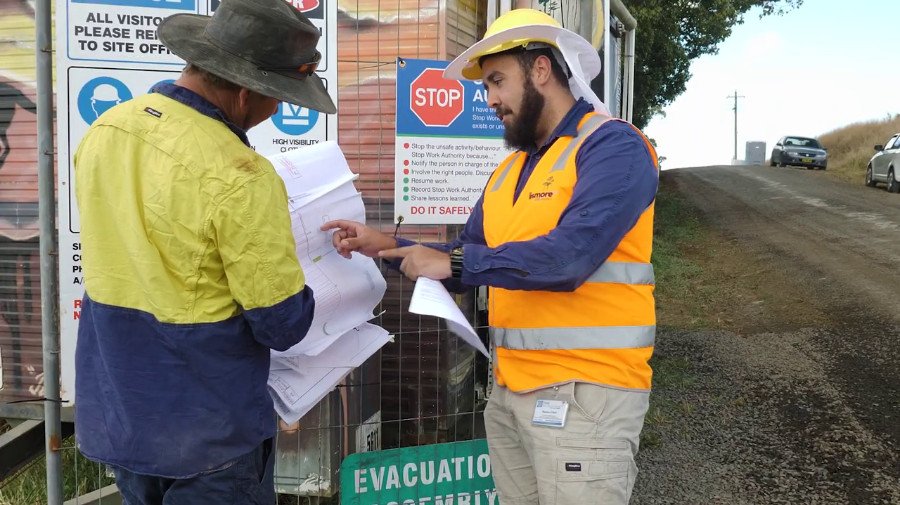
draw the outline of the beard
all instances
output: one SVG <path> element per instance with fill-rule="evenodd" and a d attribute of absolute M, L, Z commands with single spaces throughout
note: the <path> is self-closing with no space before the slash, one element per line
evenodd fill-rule
<path fill-rule="evenodd" d="M 504 140 L 507 148 L 512 150 L 523 151 L 531 147 L 535 147 L 538 136 L 536 129 L 545 105 L 545 97 L 535 89 L 529 74 L 525 79 L 523 96 L 519 111 L 515 116 L 515 121 L 505 128 Z M 511 114 L 511 109 L 504 109 L 499 111 L 504 115 Z"/>

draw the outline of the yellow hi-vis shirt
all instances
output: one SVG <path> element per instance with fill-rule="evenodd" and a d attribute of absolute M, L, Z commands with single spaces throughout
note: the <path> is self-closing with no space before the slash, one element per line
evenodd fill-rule
<path fill-rule="evenodd" d="M 76 435 L 81 450 L 89 458 L 140 473 L 179 479 L 217 468 L 249 452 L 276 433 L 276 418 L 267 385 L 271 349 L 286 350 L 303 339 L 313 319 L 314 301 L 296 256 L 285 187 L 271 164 L 247 145 L 243 132 L 231 130 L 213 104 L 180 86 L 168 85 L 109 109 L 93 123 L 74 155 L 75 190 L 81 223 L 81 249 L 85 292 L 79 326 L 76 356 Z"/>

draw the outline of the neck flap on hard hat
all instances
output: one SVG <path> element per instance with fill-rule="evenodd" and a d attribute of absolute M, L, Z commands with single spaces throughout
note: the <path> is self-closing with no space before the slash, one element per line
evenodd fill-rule
<path fill-rule="evenodd" d="M 601 61 L 599 55 L 590 43 L 571 31 L 561 30 L 556 40 L 559 51 L 569 70 L 569 82 L 570 90 L 576 98 L 583 98 L 594 106 L 595 111 L 606 116 L 611 116 L 609 109 L 590 87 L 590 82 L 600 74 L 601 68 Z"/>

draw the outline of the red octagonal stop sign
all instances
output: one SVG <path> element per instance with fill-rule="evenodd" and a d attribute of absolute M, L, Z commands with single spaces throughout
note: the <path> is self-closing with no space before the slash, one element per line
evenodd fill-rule
<path fill-rule="evenodd" d="M 427 126 L 437 127 L 450 125 L 462 114 L 464 106 L 464 88 L 460 82 L 442 78 L 443 70 L 437 69 L 425 69 L 417 78 L 412 81 L 410 93 L 411 101 L 410 106 L 413 113 Z"/>

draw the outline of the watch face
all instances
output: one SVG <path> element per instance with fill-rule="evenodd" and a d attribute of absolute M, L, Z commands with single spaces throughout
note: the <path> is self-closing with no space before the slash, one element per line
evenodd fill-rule
<path fill-rule="evenodd" d="M 462 255 L 463 253 L 463 248 L 459 247 L 452 249 L 452 253 L 455 255 Z"/>

